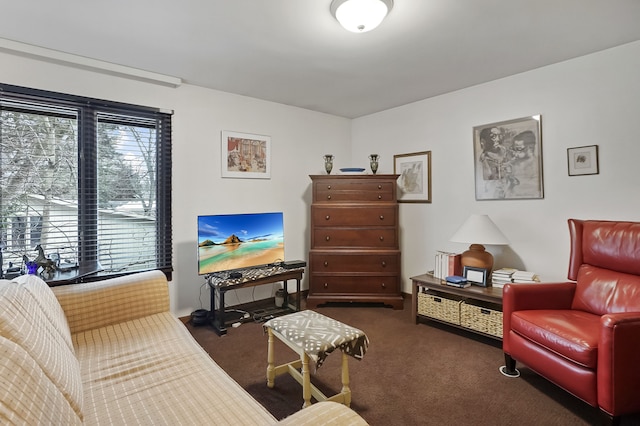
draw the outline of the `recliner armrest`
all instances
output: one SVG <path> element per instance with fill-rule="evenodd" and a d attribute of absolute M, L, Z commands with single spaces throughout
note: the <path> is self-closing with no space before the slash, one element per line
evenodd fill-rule
<path fill-rule="evenodd" d="M 576 287 L 575 282 L 565 282 L 561 283 L 519 284 L 508 284 L 503 287 L 503 311 L 535 310 L 546 309 L 556 310 L 571 309 L 573 299 Z"/>
<path fill-rule="evenodd" d="M 640 411 L 640 400 L 637 396 L 637 387 L 640 382 L 640 364 L 637 359 L 640 348 L 640 312 L 606 314 L 601 317 L 601 332 L 598 347 L 598 365 L 597 369 L 598 397 L 598 404 L 605 412 L 621 414 L 632 413 Z"/>
<path fill-rule="evenodd" d="M 563 283 L 510 284 L 506 284 L 503 289 L 503 352 L 510 354 L 509 336 L 511 328 L 511 313 L 515 311 L 526 310 L 564 310 L 571 309 L 572 302 L 576 287 L 575 282 L 561 282 Z"/>

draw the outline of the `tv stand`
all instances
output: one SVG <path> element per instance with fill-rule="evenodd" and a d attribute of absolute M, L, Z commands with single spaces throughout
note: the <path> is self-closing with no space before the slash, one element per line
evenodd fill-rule
<path fill-rule="evenodd" d="M 210 322 L 215 331 L 218 335 L 223 335 L 227 333 L 227 329 L 228 321 L 225 320 L 225 293 L 230 290 L 235 290 L 246 287 L 250 287 L 282 281 L 285 290 L 284 295 L 284 310 L 286 313 L 300 311 L 301 289 L 301 282 L 306 262 L 299 261 L 301 266 L 297 268 L 288 268 L 280 264 L 261 267 L 244 269 L 241 276 L 232 278 L 229 274 L 216 273 L 207 275 L 206 279 L 210 289 Z M 287 289 L 287 280 L 296 279 L 296 296 L 295 305 L 289 304 L 289 297 Z"/>

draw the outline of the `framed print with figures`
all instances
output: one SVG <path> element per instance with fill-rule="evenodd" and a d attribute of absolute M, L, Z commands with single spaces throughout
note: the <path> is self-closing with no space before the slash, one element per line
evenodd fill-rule
<path fill-rule="evenodd" d="M 492 123 L 474 127 L 473 132 L 474 161 L 475 171 L 475 188 L 476 200 L 503 200 L 526 199 L 543 199 L 543 182 L 541 128 L 541 115 L 536 115 L 507 121 Z"/>

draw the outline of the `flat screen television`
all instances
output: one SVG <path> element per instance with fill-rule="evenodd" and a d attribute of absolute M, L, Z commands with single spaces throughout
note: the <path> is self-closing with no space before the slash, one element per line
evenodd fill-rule
<path fill-rule="evenodd" d="M 263 213 L 204 215 L 198 216 L 197 230 L 198 236 L 198 275 L 262 266 L 277 262 L 284 261 L 284 225 L 282 212 Z"/>

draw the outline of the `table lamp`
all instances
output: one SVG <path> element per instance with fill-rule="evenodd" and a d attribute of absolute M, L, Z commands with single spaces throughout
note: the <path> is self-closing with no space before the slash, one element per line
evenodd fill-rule
<path fill-rule="evenodd" d="M 469 217 L 450 239 L 451 242 L 470 243 L 469 249 L 461 254 L 461 265 L 464 269 L 465 266 L 487 269 L 487 273 L 490 273 L 493 267 L 493 255 L 485 250 L 484 244 L 491 245 L 504 245 L 508 244 L 507 238 L 487 215 L 474 214 Z"/>

